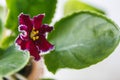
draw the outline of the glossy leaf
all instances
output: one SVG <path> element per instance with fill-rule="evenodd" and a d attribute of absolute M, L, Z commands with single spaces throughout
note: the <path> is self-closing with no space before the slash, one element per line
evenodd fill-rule
<path fill-rule="evenodd" d="M 48 70 L 54 73 L 59 69 L 62 68 L 66 68 L 81 69 L 87 67 L 88 67 L 101 61 L 110 55 L 114 50 L 118 44 L 120 39 L 120 28 L 119 30 L 117 25 L 116 25 L 110 20 L 104 16 L 100 15 L 102 14 L 98 14 L 91 12 L 83 11 L 85 12 L 82 12 L 76 13 L 72 15 L 62 19 L 58 22 L 55 25 L 55 29 L 50 35 L 49 33 L 48 39 L 51 43 L 55 45 L 55 50 L 44 56 L 45 62 L 45 63 L 47 66 Z"/>
<path fill-rule="evenodd" d="M 75 12 L 84 11 L 82 10 L 88 11 L 92 11 L 100 13 L 105 14 L 103 11 L 98 8 L 92 6 L 79 0 L 68 0 L 65 5 L 64 8 L 64 14 L 67 15 L 71 14 Z"/>
<path fill-rule="evenodd" d="M 0 76 L 12 75 L 13 74 L 21 69 L 26 65 L 29 60 L 29 56 L 30 58 L 29 54 L 18 50 L 18 49 L 15 48 L 15 46 L 13 46 L 9 48 L 5 51 L 3 52 L 0 51 Z"/>
<path fill-rule="evenodd" d="M 44 20 L 43 23 L 50 23 L 53 17 L 55 11 L 56 5 L 57 0 L 6 0 L 8 9 L 9 9 L 8 15 L 7 19 L 6 24 L 5 26 L 10 29 L 11 29 L 15 32 L 17 32 L 18 28 L 18 15 L 22 12 L 26 14 L 30 14 L 31 16 L 32 17 L 39 14 L 45 13 L 46 15 Z"/>
<path fill-rule="evenodd" d="M 6 13 L 7 13 L 5 5 L 4 7 L 0 5 L 0 19 L 4 22 L 5 21 Z"/>

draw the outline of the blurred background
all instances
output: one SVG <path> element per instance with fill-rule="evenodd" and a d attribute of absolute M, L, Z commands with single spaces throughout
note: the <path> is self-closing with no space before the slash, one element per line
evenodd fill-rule
<path fill-rule="evenodd" d="M 120 71 L 120 44 L 111 55 L 107 58 L 101 62 L 100 62 L 95 65 L 90 66 L 90 67 L 79 70 L 69 69 L 62 69 L 58 71 L 55 75 L 47 71 L 46 67 L 45 69 L 45 73 L 44 77 L 52 78 L 58 80 L 120 80 L 120 75 L 119 77 Z M 116 24 L 120 26 L 120 9 L 119 11 L 120 5 L 120 0 L 83 0 L 83 1 L 99 8 L 104 10 L 107 14 L 107 16 L 113 20 Z M 56 13 L 54 17 L 53 21 L 51 25 L 53 24 L 61 18 L 63 17 L 63 11 L 64 3 L 68 0 L 58 0 L 57 8 Z M 0 0 L 0 5 L 5 6 L 5 0 Z"/>

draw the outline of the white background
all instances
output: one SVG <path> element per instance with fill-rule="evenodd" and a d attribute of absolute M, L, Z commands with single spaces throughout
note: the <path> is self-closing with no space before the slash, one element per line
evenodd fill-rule
<path fill-rule="evenodd" d="M 120 80 L 120 44 L 113 53 L 107 58 L 101 62 L 95 65 L 93 65 L 87 68 L 79 70 L 67 69 L 62 69 L 60 70 L 54 75 L 46 70 L 45 69 L 45 73 L 44 77 L 48 77 L 55 78 L 57 80 Z M 107 12 L 107 16 L 110 18 L 116 23 L 120 26 L 120 0 L 82 0 L 84 1 L 101 8 L 105 10 Z M 62 16 L 63 10 L 62 12 L 63 6 L 66 0 L 60 0 L 57 2 L 59 2 L 55 16 L 54 20 L 53 18 L 53 23 L 61 18 Z M 4 1 L 6 0 L 0 0 L 0 4 L 4 5 L 5 4 Z"/>

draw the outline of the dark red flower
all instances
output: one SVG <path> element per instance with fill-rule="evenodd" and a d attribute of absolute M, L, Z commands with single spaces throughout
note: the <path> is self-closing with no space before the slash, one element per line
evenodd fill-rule
<path fill-rule="evenodd" d="M 29 15 L 24 14 L 20 14 L 19 19 L 19 31 L 21 32 L 19 36 L 17 37 L 16 41 L 17 45 L 19 45 L 22 50 L 28 50 L 30 53 L 30 55 L 34 56 L 35 60 L 39 60 L 40 58 L 40 57 L 39 53 L 48 51 L 53 49 L 54 47 L 53 45 L 49 43 L 46 39 L 46 34 L 47 32 L 51 32 L 53 29 L 53 27 L 51 26 L 46 25 L 48 24 L 42 24 L 42 21 L 44 17 L 44 14 L 41 14 L 37 16 L 33 17 L 33 19 L 30 18 Z"/>

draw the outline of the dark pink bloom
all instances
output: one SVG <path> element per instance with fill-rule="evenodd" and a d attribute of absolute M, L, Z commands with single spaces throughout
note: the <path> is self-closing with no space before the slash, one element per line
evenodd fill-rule
<path fill-rule="evenodd" d="M 30 18 L 29 15 L 24 14 L 20 14 L 19 17 L 19 31 L 21 32 L 19 36 L 17 37 L 16 41 L 17 45 L 19 45 L 22 50 L 28 50 L 30 53 L 30 55 L 34 56 L 35 60 L 39 60 L 40 58 L 40 57 L 39 53 L 48 51 L 53 49 L 54 47 L 53 45 L 49 43 L 46 39 L 46 34 L 47 32 L 51 32 L 53 29 L 53 27 L 51 26 L 45 25 L 47 24 L 42 24 L 42 21 L 44 17 L 44 14 L 41 14 L 37 16 L 33 17 L 33 19 Z"/>

